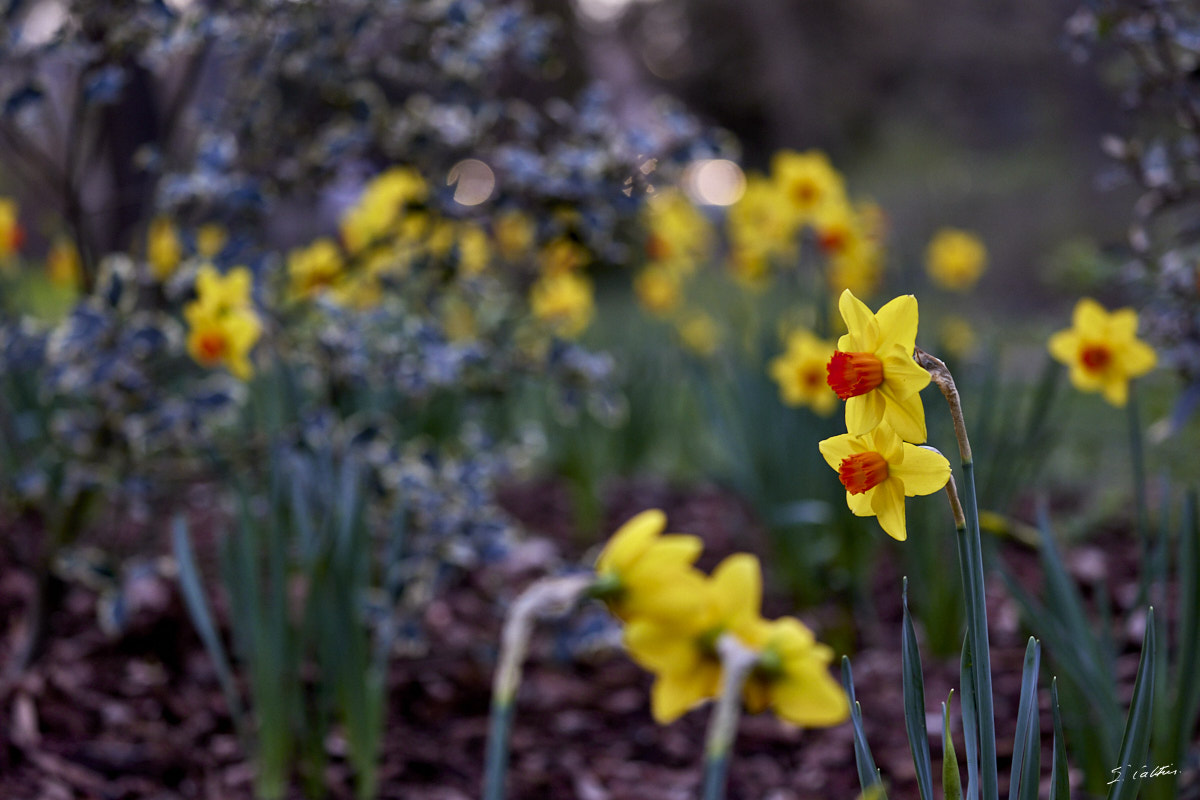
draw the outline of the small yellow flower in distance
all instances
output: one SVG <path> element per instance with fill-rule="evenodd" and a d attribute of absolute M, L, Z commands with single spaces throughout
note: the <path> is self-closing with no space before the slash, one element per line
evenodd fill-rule
<path fill-rule="evenodd" d="M 821 441 L 818 447 L 829 465 L 839 473 L 839 479 L 846 488 L 849 508 L 856 516 L 876 516 L 886 533 L 900 541 L 906 540 L 904 497 L 931 494 L 943 489 L 950 477 L 951 469 L 946 458 L 934 450 L 904 442 L 887 424 L 881 424 L 863 436 L 844 434 Z"/>
<path fill-rule="evenodd" d="M 759 652 L 759 661 L 749 677 L 744 690 L 745 705 L 750 713 L 758 713 L 769 708 L 782 719 L 796 725 L 808 727 L 824 727 L 839 724 L 849 717 L 848 699 L 842 687 L 829 673 L 828 668 L 834 652 L 827 646 L 816 641 L 812 632 L 799 620 L 789 617 L 753 625 L 747 634 L 745 644 Z"/>
<path fill-rule="evenodd" d="M 530 307 L 534 317 L 548 323 L 560 335 L 570 338 L 578 335 L 589 325 L 594 311 L 593 289 L 590 282 L 583 276 L 570 272 L 548 274 L 537 281 L 530 290 Z"/>
<path fill-rule="evenodd" d="M 197 230 L 195 237 L 196 253 L 205 259 L 214 259 L 223 251 L 228 241 L 228 234 L 221 224 L 213 223 L 206 223 Z"/>
<path fill-rule="evenodd" d="M 712 239 L 711 228 L 708 221 L 683 193 L 675 189 L 667 189 L 653 196 L 647 201 L 644 213 L 646 227 L 645 254 L 650 262 L 670 265 L 681 272 L 690 273 L 695 269 L 697 262 L 706 255 Z"/>
<path fill-rule="evenodd" d="M 291 295 L 296 298 L 310 298 L 324 290 L 334 286 L 342 276 L 344 266 L 342 254 L 336 243 L 328 237 L 320 237 L 307 246 L 290 252 L 287 261 Z"/>
<path fill-rule="evenodd" d="M 539 263 L 542 274 L 546 276 L 570 273 L 581 269 L 589 264 L 590 258 L 587 250 L 579 243 L 567 237 L 559 237 L 545 244 L 539 255 Z"/>
<path fill-rule="evenodd" d="M 799 153 L 792 151 L 781 151 L 774 156 L 771 163 L 772 176 L 779 189 L 782 201 L 796 219 L 806 222 L 810 220 L 827 204 L 845 202 L 845 191 L 842 176 L 833 168 L 825 154 L 818 151 Z"/>
<path fill-rule="evenodd" d="M 466 275 L 478 275 L 485 270 L 491 259 L 491 246 L 486 233 L 479 225 L 472 223 L 462 223 L 457 230 L 458 266 L 460 271 Z"/>
<path fill-rule="evenodd" d="M 715 353 L 720 341 L 720 333 L 716 322 L 706 313 L 697 311 L 685 315 L 677 324 L 677 330 L 681 341 L 687 350 L 701 357 L 710 357 Z"/>
<path fill-rule="evenodd" d="M 874 314 L 847 289 L 839 298 L 839 307 L 848 332 L 839 339 L 837 348 L 827 366 L 827 383 L 846 403 L 846 423 L 848 432 L 855 435 L 865 434 L 882 422 L 886 422 L 906 441 L 920 443 L 927 438 L 924 411 L 919 392 L 930 383 L 930 375 L 913 361 L 918 321 L 918 305 L 915 296 L 906 295 L 893 299 Z"/>
<path fill-rule="evenodd" d="M 423 217 L 423 214 L 406 214 L 410 207 L 423 204 L 428 196 L 428 185 L 418 171 L 409 167 L 393 167 L 378 176 L 368 183 L 357 203 L 342 216 L 341 227 L 342 242 L 350 253 L 355 253 L 392 235 L 403 233 L 399 229 L 407 216 Z"/>
<path fill-rule="evenodd" d="M 943 320 L 939 329 L 939 338 L 942 348 L 953 356 L 959 358 L 967 358 L 975 352 L 978 346 L 978 341 L 973 327 L 967 319 L 958 315 L 948 315 Z"/>
<path fill-rule="evenodd" d="M 748 178 L 744 194 L 729 210 L 727 218 L 727 230 L 734 250 L 754 252 L 767 260 L 775 257 L 786 262 L 794 257 L 797 220 L 791 215 L 778 187 L 775 183 L 760 175 L 752 175 Z"/>
<path fill-rule="evenodd" d="M 1106 400 L 1114 406 L 1123 407 L 1127 401 L 1129 380 L 1147 373 L 1157 364 L 1157 357 L 1153 348 L 1137 338 L 1138 314 L 1131 308 L 1125 308 L 1109 313 L 1092 298 L 1080 299 L 1074 309 L 1072 328 L 1055 333 L 1049 338 L 1048 349 L 1055 359 L 1069 366 L 1071 382 L 1078 390 L 1102 392 Z"/>
<path fill-rule="evenodd" d="M 239 379 L 246 380 L 253 374 L 248 356 L 261 335 L 261 323 L 251 303 L 250 294 L 252 280 L 249 271 L 242 267 L 235 268 L 223 277 L 211 266 L 205 265 L 198 271 L 196 284 L 197 298 L 185 306 L 183 312 L 188 325 L 187 349 L 192 358 L 202 365 L 210 368 L 223 364 Z"/>
<path fill-rule="evenodd" d="M 494 240 L 498 251 L 505 260 L 516 261 L 527 255 L 533 246 L 536 230 L 535 226 L 529 216 L 517 209 L 499 213 L 492 222 Z"/>
<path fill-rule="evenodd" d="M 171 275 L 180 262 L 182 255 L 182 244 L 171 220 L 165 217 L 156 217 L 150 224 L 147 236 L 146 257 L 155 280 L 162 281 Z"/>
<path fill-rule="evenodd" d="M 926 264 L 928 274 L 937 285 L 952 291 L 965 291 L 971 288 L 980 278 L 986 266 L 987 252 L 981 240 L 972 233 L 957 229 L 945 228 L 937 232 L 927 247 Z"/>
<path fill-rule="evenodd" d="M 827 417 L 837 408 L 838 398 L 827 382 L 826 366 L 834 355 L 835 349 L 832 343 L 822 340 L 809 331 L 801 328 L 792 331 L 788 336 L 785 353 L 771 361 L 768 368 L 770 377 L 778 384 L 782 402 L 789 406 L 807 406 L 817 413 Z"/>
<path fill-rule="evenodd" d="M 650 313 L 660 316 L 666 316 L 679 305 L 683 292 L 682 277 L 678 271 L 662 264 L 651 264 L 641 270 L 634 280 L 634 289 L 639 302 Z"/>
<path fill-rule="evenodd" d="M 55 285 L 74 288 L 79 286 L 82 268 L 80 256 L 73 242 L 64 237 L 57 237 L 53 243 L 46 259 L 46 269 L 49 280 Z"/>
<path fill-rule="evenodd" d="M 8 259 L 19 251 L 24 241 L 24 231 L 19 222 L 19 211 L 17 203 L 10 198 L 0 197 L 0 261 Z"/>
<path fill-rule="evenodd" d="M 771 276 L 771 263 L 770 258 L 764 251 L 751 247 L 734 249 L 730 252 L 728 266 L 736 282 L 742 287 L 753 292 L 760 292 L 766 288 L 770 282 Z"/>
<path fill-rule="evenodd" d="M 643 617 L 670 620 L 680 619 L 696 612 L 702 587 L 702 576 L 691 567 L 703 548 L 699 537 L 683 534 L 662 535 L 666 527 L 666 515 L 659 509 L 650 509 L 636 515 L 621 526 L 608 541 L 596 560 L 597 592 L 615 616 L 624 621 Z"/>
<path fill-rule="evenodd" d="M 719 564 L 710 578 L 701 581 L 699 596 L 702 602 L 696 612 L 677 620 L 668 621 L 646 617 L 634 617 L 625 628 L 625 643 L 632 659 L 656 675 L 651 696 L 651 708 L 654 719 L 661 724 L 669 723 L 693 707 L 714 696 L 720 687 L 721 664 L 715 643 L 726 632 L 744 639 L 760 621 L 762 587 L 761 568 L 756 557 L 744 553 L 730 556 Z"/>

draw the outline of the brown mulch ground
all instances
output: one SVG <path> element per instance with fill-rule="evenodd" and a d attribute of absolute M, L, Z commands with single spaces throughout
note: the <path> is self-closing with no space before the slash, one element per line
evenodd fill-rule
<path fill-rule="evenodd" d="M 109 638 L 95 625 L 95 593 L 73 586 L 52 622 L 52 640 L 34 669 L 0 699 L 0 799 L 9 800 L 93 798 L 106 800 L 251 799 L 253 774 L 234 736 L 213 671 L 172 584 L 163 579 L 148 579 L 140 593 L 133 624 L 120 638 Z M 427 610 L 428 652 L 417 658 L 395 660 L 392 670 L 381 796 L 398 800 L 457 800 L 479 796 L 491 674 L 504 604 L 550 560 L 579 557 L 584 547 L 573 539 L 569 503 L 561 486 L 551 483 L 511 488 L 503 503 L 536 534 L 512 562 L 469 574 Z M 522 684 L 513 736 L 509 796 L 523 800 L 665 800 L 697 796 L 706 713 L 694 712 L 672 726 L 657 727 L 648 712 L 649 678 L 617 652 L 580 663 L 557 659 L 548 635 L 539 639 Z M 854 798 L 858 792 L 850 727 L 799 731 L 764 715 L 742 720 L 730 777 L 730 798 Z M 868 737 L 893 799 L 917 797 L 904 725 L 899 672 L 899 575 L 884 563 L 874 589 L 883 636 L 864 643 L 852 660 Z M 614 487 L 606 504 L 606 531 L 645 507 L 664 507 L 674 528 L 702 535 L 710 562 L 736 549 L 761 549 L 763 538 L 750 513 L 738 499 L 712 486 L 681 490 L 638 481 Z M 989 585 L 998 733 L 1002 761 L 1010 756 L 1024 644 L 1015 607 L 995 577 Z M 1077 553 L 1072 562 L 1105 572 L 1117 598 L 1134 578 L 1134 547 L 1118 539 Z M 6 656 L 33 581 L 10 563 L 0 563 L 0 616 L 6 633 L 0 643 L 0 659 Z M 924 656 L 935 775 L 940 775 L 939 702 L 957 682 L 958 659 L 943 662 Z M 1014 544 L 1002 554 L 1016 574 L 1036 585 L 1036 556 Z M 330 797 L 351 797 L 349 773 L 335 757 L 329 773 Z M 834 608 L 800 615 L 818 630 Z M 782 599 L 768 597 L 766 613 L 790 613 Z M 1043 692 L 1042 724 L 1049 730 L 1048 696 Z M 951 549 L 945 568 L 957 570 Z M 9 529 L 0 536 L 29 534 Z"/>

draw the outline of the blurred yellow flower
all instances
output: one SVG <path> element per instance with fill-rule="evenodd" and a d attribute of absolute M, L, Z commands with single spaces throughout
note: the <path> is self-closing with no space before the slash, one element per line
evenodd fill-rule
<path fill-rule="evenodd" d="M 782 402 L 789 406 L 807 406 L 820 415 L 829 415 L 837 408 L 838 398 L 827 382 L 826 366 L 836 351 L 832 343 L 824 341 L 806 329 L 795 329 L 788 335 L 785 353 L 771 360 L 768 368 L 770 377 L 778 384 Z"/>
<path fill-rule="evenodd" d="M 171 275 L 180 262 L 182 255 L 182 245 L 175 227 L 169 218 L 159 216 L 151 221 L 147 234 L 146 255 L 153 276 L 159 281 L 163 281 Z"/>
<path fill-rule="evenodd" d="M 589 264 L 590 258 L 587 250 L 579 243 L 567 237 L 563 236 L 552 240 L 542 247 L 539 257 L 539 263 L 542 274 L 548 276 L 573 272 L 581 269 Z"/>
<path fill-rule="evenodd" d="M 0 197 L 0 261 L 7 260 L 19 251 L 24 241 L 24 231 L 19 221 L 19 209 L 17 203 L 10 198 Z"/>
<path fill-rule="evenodd" d="M 747 180 L 746 189 L 742 196 L 729 210 L 727 217 L 727 231 L 734 251 L 765 263 L 774 258 L 785 261 L 793 258 L 795 253 L 794 240 L 797 228 L 796 220 L 791 216 L 776 184 L 761 175 L 751 175 Z"/>
<path fill-rule="evenodd" d="M 328 237 L 320 237 L 305 247 L 294 250 L 289 253 L 287 261 L 291 295 L 295 298 L 309 298 L 326 289 L 334 286 L 342 276 L 344 265 L 342 254 L 336 243 Z"/>
<path fill-rule="evenodd" d="M 685 314 L 676 326 L 681 341 L 687 350 L 702 357 L 709 357 L 715 353 L 720 341 L 720 334 L 717 324 L 710 315 L 699 311 Z"/>
<path fill-rule="evenodd" d="M 685 194 L 675 189 L 667 189 L 649 198 L 644 211 L 646 229 L 645 252 L 647 259 L 653 263 L 666 264 L 686 275 L 694 270 L 698 262 L 706 256 L 711 243 L 712 233 L 708 220 L 691 202 Z"/>
<path fill-rule="evenodd" d="M 981 240 L 972 233 L 957 229 L 945 228 L 938 231 L 928 245 L 926 253 L 926 265 L 928 274 L 937 285 L 952 291 L 965 291 L 974 286 L 981 276 L 986 266 L 987 252 Z"/>
<path fill-rule="evenodd" d="M 594 311 L 592 284 L 583 276 L 570 272 L 547 274 L 537 281 L 530 290 L 530 306 L 534 317 L 548 323 L 560 335 L 567 337 L 577 336 L 589 325 Z"/>
<path fill-rule="evenodd" d="M 197 254 L 207 260 L 214 259 L 223 251 L 228 240 L 228 235 L 224 227 L 216 223 L 208 223 L 203 225 L 197 230 L 195 240 Z"/>
<path fill-rule="evenodd" d="M 684 534 L 662 534 L 666 527 L 666 515 L 659 509 L 649 509 L 636 515 L 621 526 L 608 541 L 596 560 L 597 593 L 615 616 L 624 621 L 636 618 L 650 618 L 676 620 L 696 614 L 703 577 L 691 568 L 702 549 L 702 543 L 697 537 Z"/>
<path fill-rule="evenodd" d="M 72 241 L 65 237 L 58 237 L 54 241 L 47 255 L 46 262 L 47 277 L 55 285 L 74 288 L 79 286 L 82 269 L 81 260 L 77 249 Z"/>
<path fill-rule="evenodd" d="M 660 264 L 652 264 L 643 268 L 634 279 L 634 288 L 638 300 L 645 309 L 655 315 L 666 316 L 678 306 L 682 298 L 682 276 L 675 270 L 668 266 Z"/>
<path fill-rule="evenodd" d="M 951 355 L 957 358 L 966 358 L 973 354 L 978 346 L 977 338 L 974 328 L 966 318 L 958 315 L 947 315 L 943 320 L 939 328 L 939 339 L 944 350 Z"/>
<path fill-rule="evenodd" d="M 492 221 L 493 236 L 498 251 L 505 260 L 516 261 L 527 255 L 533 246 L 536 233 L 536 227 L 528 215 L 518 210 L 509 210 L 497 214 Z"/>
<path fill-rule="evenodd" d="M 929 373 L 914 362 L 913 358 L 918 322 L 918 305 L 915 296 L 905 295 L 894 299 L 874 313 L 847 289 L 839 298 L 839 307 L 848 332 L 839 339 L 837 349 L 827 365 L 827 383 L 846 403 L 846 423 L 848 432 L 855 435 L 865 434 L 882 422 L 886 422 L 906 441 L 920 443 L 927 438 L 924 412 L 920 393 L 931 381 Z"/>
<path fill-rule="evenodd" d="M 251 279 L 249 271 L 242 267 L 235 268 L 223 277 L 211 266 L 205 265 L 198 271 L 196 283 L 197 299 L 184 306 L 183 313 L 188 325 L 187 349 L 192 358 L 206 368 L 224 364 L 232 374 L 242 380 L 247 380 L 252 374 L 249 354 L 261 335 L 261 323 L 250 301 Z"/>
<path fill-rule="evenodd" d="M 1049 352 L 1057 360 L 1069 366 L 1071 382 L 1078 390 L 1102 392 L 1106 400 L 1114 406 L 1122 407 L 1127 403 L 1129 381 L 1152 370 L 1158 361 L 1152 347 L 1137 338 L 1138 314 L 1131 308 L 1123 308 L 1110 313 L 1092 298 L 1082 298 L 1075 306 L 1071 328 L 1053 334 L 1048 341 Z"/>
<path fill-rule="evenodd" d="M 466 275 L 477 275 L 485 270 L 491 259 L 491 245 L 485 231 L 478 225 L 474 223 L 461 223 L 457 230 L 458 266 L 460 271 Z"/>
<path fill-rule="evenodd" d="M 696 611 L 679 619 L 667 620 L 644 617 L 632 617 L 625 629 L 625 642 L 631 658 L 656 675 L 651 694 L 651 708 L 654 719 L 661 724 L 669 723 L 693 707 L 716 695 L 720 685 L 721 664 L 716 648 L 717 640 L 726 632 L 743 639 L 760 620 L 762 586 L 761 569 L 757 558 L 748 554 L 734 554 L 720 563 L 709 579 L 699 582 L 699 592 L 691 592 L 702 600 Z"/>
<path fill-rule="evenodd" d="M 781 200 L 796 220 L 808 223 L 827 203 L 845 203 L 845 191 L 842 176 L 833 167 L 824 153 L 817 151 L 798 152 L 785 150 L 776 153 L 771 162 L 772 177 L 779 189 Z"/>
<path fill-rule="evenodd" d="M 769 708 L 783 720 L 799 726 L 820 727 L 837 725 L 849 717 L 849 701 L 842 687 L 829 673 L 828 668 L 834 652 L 827 646 L 816 641 L 812 632 L 797 619 L 788 617 L 768 622 L 761 621 L 751 626 L 745 634 L 745 644 L 759 653 L 758 663 L 750 675 L 744 689 L 745 704 L 749 713 L 758 713 Z"/>
<path fill-rule="evenodd" d="M 820 441 L 819 449 L 829 465 L 839 473 L 839 479 L 847 490 L 847 504 L 856 516 L 876 516 L 887 534 L 900 541 L 907 539 L 904 497 L 931 494 L 942 489 L 948 481 L 951 473 L 949 462 L 938 451 L 904 442 L 886 423 L 879 425 L 865 435 L 844 434 Z"/>
<path fill-rule="evenodd" d="M 393 235 L 413 236 L 422 225 L 425 215 L 419 212 L 407 215 L 410 207 L 424 204 L 428 194 L 428 185 L 418 171 L 410 167 L 392 167 L 368 183 L 357 203 L 343 215 L 340 225 L 342 241 L 348 252 L 353 254 Z"/>
<path fill-rule="evenodd" d="M 756 292 L 764 290 L 770 282 L 771 275 L 770 271 L 771 263 L 767 255 L 761 251 L 753 248 L 741 249 L 736 248 L 729 253 L 728 266 L 736 282 L 744 288 Z"/>

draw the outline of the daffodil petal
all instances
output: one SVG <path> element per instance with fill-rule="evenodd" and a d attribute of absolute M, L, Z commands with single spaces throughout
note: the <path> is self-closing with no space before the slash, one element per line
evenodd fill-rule
<path fill-rule="evenodd" d="M 656 537 L 660 536 L 666 525 L 666 515 L 658 509 L 649 509 L 638 514 L 621 526 L 613 535 L 597 559 L 596 568 L 599 573 L 620 572 L 626 569 L 643 554 Z"/>
<path fill-rule="evenodd" d="M 1138 314 L 1133 308 L 1122 308 L 1111 313 L 1108 318 L 1109 333 L 1111 337 L 1120 340 L 1127 340 L 1136 337 L 1138 325 Z"/>
<path fill-rule="evenodd" d="M 762 589 L 761 567 L 757 558 L 751 554 L 739 553 L 725 558 L 714 570 L 710 583 L 713 601 L 719 610 L 721 620 L 731 628 L 750 623 L 760 616 Z"/>
<path fill-rule="evenodd" d="M 846 720 L 849 715 L 848 699 L 842 687 L 823 669 L 805 669 L 801 674 L 779 682 L 772 687 L 772 707 L 780 718 L 797 725 L 809 727 L 822 727 L 836 725 Z"/>
<path fill-rule="evenodd" d="M 634 618 L 624 627 L 623 640 L 630 657 L 641 666 L 654 672 L 689 672 L 696 668 L 701 657 L 692 637 L 687 631 L 683 632 L 676 626 L 645 618 Z"/>
<path fill-rule="evenodd" d="M 915 343 L 919 319 L 917 298 L 912 295 L 904 295 L 895 298 L 883 306 L 875 315 L 880 330 L 880 340 L 876 349 L 883 349 L 898 344 L 911 356 Z"/>
<path fill-rule="evenodd" d="M 1121 353 L 1121 365 L 1126 374 L 1130 377 L 1138 377 L 1152 370 L 1157 365 L 1157 356 L 1153 348 L 1140 341 L 1135 340 L 1126 343 Z"/>
<path fill-rule="evenodd" d="M 1072 330 L 1066 330 L 1053 333 L 1048 341 L 1048 349 L 1053 358 L 1064 364 L 1072 364 L 1076 359 L 1080 344 L 1078 335 Z"/>
<path fill-rule="evenodd" d="M 847 431 L 853 435 L 862 435 L 867 433 L 877 426 L 883 418 L 886 406 L 885 398 L 879 391 L 874 390 L 863 394 L 848 398 L 846 402 L 846 423 Z"/>
<path fill-rule="evenodd" d="M 892 345 L 888 349 L 880 351 L 883 364 L 883 377 L 884 385 L 890 388 L 897 398 L 906 398 L 926 388 L 931 381 L 930 373 L 913 360 L 911 347 L 907 352 L 900 345 Z"/>
<path fill-rule="evenodd" d="M 896 398 L 889 386 L 883 386 L 880 391 L 885 401 L 885 408 L 883 419 L 901 440 L 917 444 L 923 443 L 927 437 L 927 430 L 922 396 L 918 393 L 901 400 Z"/>
<path fill-rule="evenodd" d="M 871 508 L 870 496 L 873 489 L 862 493 L 854 494 L 847 492 L 847 505 L 853 514 L 861 517 L 874 516 L 875 512 Z"/>
<path fill-rule="evenodd" d="M 871 491 L 871 507 L 878 519 L 881 526 L 888 535 L 899 541 L 903 541 L 907 538 L 903 487 L 900 482 L 888 479 Z"/>
<path fill-rule="evenodd" d="M 1117 407 L 1125 407 L 1128 397 L 1128 380 L 1123 377 L 1114 377 L 1104 381 L 1102 391 L 1105 398 L 1109 403 Z"/>
<path fill-rule="evenodd" d="M 848 434 L 842 434 L 823 440 L 817 444 L 819 449 L 829 466 L 839 471 L 842 461 L 846 458 L 856 453 L 863 452 L 865 449 L 855 436 Z"/>
<path fill-rule="evenodd" d="M 1073 328 L 1082 336 L 1089 337 L 1098 335 L 1103 336 L 1105 332 L 1108 315 L 1102 305 L 1090 298 L 1083 298 L 1078 301 L 1073 313 Z"/>
<path fill-rule="evenodd" d="M 879 325 L 875 316 L 865 304 L 857 298 L 847 288 L 839 298 L 839 309 L 846 324 L 849 336 L 855 346 L 853 351 L 864 352 L 873 352 L 878 345 L 880 332 Z M 843 349 L 841 341 L 839 341 L 839 349 Z"/>
<path fill-rule="evenodd" d="M 903 456 L 900 462 L 889 464 L 889 476 L 902 481 L 905 496 L 930 495 L 944 488 L 950 478 L 951 468 L 947 459 L 938 452 L 906 443 L 903 446 Z"/>
<path fill-rule="evenodd" d="M 692 708 L 715 694 L 715 682 L 712 678 L 713 673 L 720 674 L 716 670 L 694 669 L 680 673 L 660 673 L 656 679 L 651 692 L 651 708 L 654 719 L 661 724 L 670 723 Z"/>

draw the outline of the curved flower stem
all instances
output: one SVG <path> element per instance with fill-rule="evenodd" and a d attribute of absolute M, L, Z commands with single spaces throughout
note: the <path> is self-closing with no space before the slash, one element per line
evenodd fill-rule
<path fill-rule="evenodd" d="M 741 708 L 743 687 L 752 670 L 758 662 L 759 654 L 743 645 L 734 635 L 726 633 L 717 640 L 717 650 L 722 662 L 722 682 L 721 691 L 711 716 L 706 745 L 704 785 L 702 800 L 724 800 L 729 762 Z"/>
<path fill-rule="evenodd" d="M 916 347 L 913 360 L 929 372 L 948 404 L 960 452 L 963 475 L 963 525 L 958 525 L 960 517 L 956 514 L 958 549 L 973 662 L 979 736 L 981 800 L 999 800 L 998 775 L 990 653 L 982 547 L 972 456 L 959 394 L 951 373 L 942 361 Z M 952 504 L 957 491 L 948 488 Z"/>
<path fill-rule="evenodd" d="M 586 574 L 542 579 L 534 583 L 518 596 L 509 611 L 503 628 L 500 655 L 494 680 L 485 763 L 483 794 L 484 800 L 503 800 L 508 758 L 508 739 L 514 712 L 513 707 L 534 622 L 537 618 L 562 615 L 570 610 L 595 580 L 594 575 Z"/>

